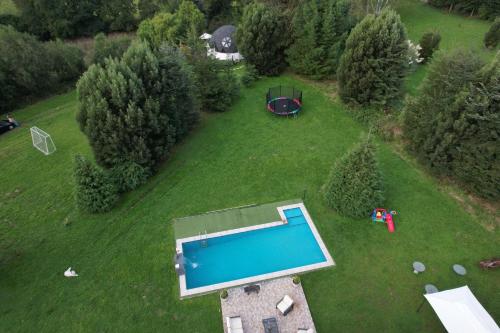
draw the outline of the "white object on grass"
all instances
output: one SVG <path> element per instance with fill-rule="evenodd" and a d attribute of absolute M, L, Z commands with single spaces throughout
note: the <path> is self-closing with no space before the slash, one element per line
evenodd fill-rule
<path fill-rule="evenodd" d="M 467 286 L 424 295 L 427 300 L 430 304 L 449 333 L 461 333 L 465 332 L 486 333 L 499 333 L 500 329 L 491 316 L 483 307 L 475 297 Z"/>
<path fill-rule="evenodd" d="M 35 126 L 34 126 L 30 128 L 30 129 L 33 145 L 36 148 L 46 155 L 52 154 L 52 153 L 56 151 L 56 148 L 54 143 L 52 139 L 49 134 Z"/>
<path fill-rule="evenodd" d="M 67 277 L 75 277 L 79 275 L 75 272 L 75 271 L 70 268 L 72 267 L 70 267 L 64 272 L 64 276 Z"/>

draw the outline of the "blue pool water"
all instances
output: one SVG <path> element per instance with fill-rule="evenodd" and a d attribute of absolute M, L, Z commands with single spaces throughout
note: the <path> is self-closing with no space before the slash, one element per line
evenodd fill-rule
<path fill-rule="evenodd" d="M 199 241 L 195 241 L 183 243 L 183 249 L 185 264 L 187 289 L 201 287 L 283 270 L 324 262 L 326 259 L 315 238 L 300 208 L 292 208 L 284 211 L 288 224 L 208 239 L 208 245 L 204 248 Z"/>

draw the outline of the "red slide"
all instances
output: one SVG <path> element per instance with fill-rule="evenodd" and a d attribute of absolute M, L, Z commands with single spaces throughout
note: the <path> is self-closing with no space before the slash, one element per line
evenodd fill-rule
<path fill-rule="evenodd" d="M 389 232 L 392 233 L 394 232 L 394 223 L 392 218 L 392 214 L 387 213 L 386 217 L 386 221 L 387 227 Z"/>

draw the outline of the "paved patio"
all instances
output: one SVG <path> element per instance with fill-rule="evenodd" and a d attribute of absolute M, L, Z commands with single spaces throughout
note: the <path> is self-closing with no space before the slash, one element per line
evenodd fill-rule
<path fill-rule="evenodd" d="M 226 317 L 240 316 L 242 320 L 243 329 L 245 333 L 263 333 L 264 331 L 262 320 L 273 317 L 277 319 L 279 330 L 280 333 L 297 333 L 298 328 L 311 328 L 316 332 L 306 298 L 301 285 L 294 285 L 290 277 L 287 277 L 278 279 L 266 281 L 259 283 L 261 292 L 248 295 L 243 291 L 243 286 L 232 288 L 228 290 L 228 299 L 221 300 L 222 316 L 224 332 L 228 332 L 226 324 Z M 276 308 L 277 303 L 282 299 L 284 295 L 288 295 L 294 300 L 294 309 L 284 317 Z"/>

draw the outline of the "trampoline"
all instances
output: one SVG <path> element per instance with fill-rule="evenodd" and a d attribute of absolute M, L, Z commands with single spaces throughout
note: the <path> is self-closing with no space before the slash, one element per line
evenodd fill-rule
<path fill-rule="evenodd" d="M 277 115 L 284 116 L 296 116 L 301 109 L 302 103 L 302 92 L 292 87 L 276 86 L 278 87 L 269 88 L 268 92 L 266 96 L 267 109 L 271 112 Z"/>

